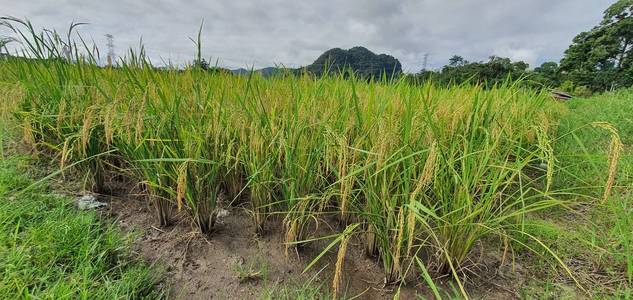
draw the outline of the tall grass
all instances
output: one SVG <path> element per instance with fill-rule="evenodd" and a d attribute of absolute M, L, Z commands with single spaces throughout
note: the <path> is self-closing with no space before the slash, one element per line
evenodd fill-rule
<path fill-rule="evenodd" d="M 62 165 L 111 150 L 114 154 L 86 165 L 95 190 L 99 191 L 110 173 L 125 173 L 143 185 L 156 210 L 158 224 L 167 225 L 174 209 L 188 210 L 193 223 L 204 233 L 212 232 L 221 192 L 233 199 L 246 198 L 257 233 L 264 234 L 268 217 L 283 216 L 287 247 L 315 238 L 318 225 L 336 218 L 347 230 L 337 266 L 342 265 L 349 239 L 354 234 L 361 238 L 367 253 L 382 261 L 386 283 L 401 283 L 416 265 L 428 277 L 428 271 L 450 273 L 459 278 L 461 268 L 476 242 L 493 235 L 505 240 L 520 232 L 525 214 L 565 203 L 550 188 L 551 172 L 540 172 L 532 164 L 545 161 L 553 169 L 552 141 L 560 106 L 543 94 L 518 87 L 509 82 L 489 89 L 469 85 L 441 88 L 428 83 L 421 87 L 408 85 L 405 81 L 367 81 L 340 74 L 315 78 L 307 75 L 264 78 L 258 75 L 240 76 L 206 73 L 196 68 L 159 70 L 153 67 L 141 51 L 132 51 L 113 68 L 98 68 L 95 57 L 87 54 L 93 48 L 38 33 L 27 21 L 4 19 L 26 42 L 24 54 L 32 59 L 10 58 L 0 62 L 0 81 L 14 90 L 3 103 L 22 124 L 25 140 L 46 155 L 57 158 Z M 70 47 L 75 58 L 70 60 L 61 55 L 63 47 Z M 341 278 L 337 271 L 337 290 Z"/>

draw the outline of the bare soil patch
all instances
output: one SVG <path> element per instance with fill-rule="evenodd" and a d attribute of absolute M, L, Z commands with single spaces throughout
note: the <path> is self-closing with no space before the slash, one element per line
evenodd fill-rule
<path fill-rule="evenodd" d="M 164 228 L 157 227 L 151 206 L 142 198 L 127 195 L 123 197 L 102 196 L 109 204 L 106 215 L 116 219 L 117 224 L 125 231 L 134 231 L 137 236 L 133 249 L 151 263 L 156 263 L 165 269 L 166 279 L 161 288 L 167 289 L 170 298 L 185 299 L 260 299 L 267 289 L 273 289 L 284 284 L 298 287 L 312 279 L 312 284 L 323 286 L 326 294 L 331 283 L 337 248 L 333 247 L 310 272 L 303 273 L 305 267 L 330 242 L 325 240 L 311 243 L 286 257 L 280 220 L 272 220 L 269 227 L 274 229 L 262 237 L 254 235 L 254 226 L 246 212 L 240 208 L 229 208 L 230 214 L 216 225 L 216 231 L 210 236 L 204 236 L 191 226 L 187 216 L 182 212 L 177 214 L 173 224 Z M 501 262 L 498 253 L 487 252 L 474 253 L 473 270 L 468 279 L 468 288 L 480 299 L 512 299 L 520 297 L 515 290 L 520 284 L 523 271 L 520 266 Z M 397 287 L 383 285 L 383 272 L 375 259 L 367 257 L 363 252 L 359 241 L 354 241 L 347 253 L 344 270 L 348 296 L 356 296 L 360 299 L 392 299 Z M 432 299 L 432 295 L 419 278 L 412 278 L 409 284 L 402 287 L 400 293 L 401 299 L 416 299 L 416 295 Z M 448 280 L 439 279 L 438 284 L 448 286 Z"/>
<path fill-rule="evenodd" d="M 122 197 L 101 196 L 109 204 L 106 215 L 116 219 L 117 224 L 125 231 L 133 231 L 138 236 L 134 244 L 134 250 L 151 263 L 155 263 L 165 268 L 166 278 L 163 288 L 168 288 L 169 298 L 188 299 L 260 299 L 266 290 L 282 285 L 298 286 L 312 280 L 312 284 L 322 285 L 327 293 L 332 279 L 337 248 L 335 247 L 320 260 L 309 272 L 303 273 L 305 267 L 330 241 L 318 241 L 301 248 L 287 257 L 283 243 L 283 234 L 280 220 L 271 220 L 269 227 L 273 229 L 264 236 L 256 236 L 254 226 L 246 212 L 240 208 L 228 208 L 230 213 L 217 224 L 215 232 L 210 236 L 203 235 L 191 226 L 187 216 L 182 212 L 177 214 L 172 225 L 162 228 L 157 227 L 152 208 L 141 198 L 127 195 Z M 391 299 L 395 288 L 383 286 L 381 269 L 373 259 L 367 258 L 356 245 L 348 251 L 344 269 L 348 296 L 362 295 L 358 299 Z M 402 299 L 412 299 L 416 292 L 423 293 L 419 287 L 404 287 L 401 292 Z"/>

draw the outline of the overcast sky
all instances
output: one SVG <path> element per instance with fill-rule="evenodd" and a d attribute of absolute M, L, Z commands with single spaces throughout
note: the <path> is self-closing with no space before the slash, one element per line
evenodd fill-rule
<path fill-rule="evenodd" d="M 311 63 L 319 54 L 333 47 L 348 48 L 359 45 L 378 53 L 387 53 L 399 59 L 405 71 L 414 72 L 422 69 L 425 53 L 429 53 L 428 66 L 433 69 L 444 65 L 452 54 L 459 54 L 469 60 L 483 60 L 493 54 L 527 62 L 532 66 L 548 60 L 559 60 L 575 35 L 598 24 L 604 10 L 616 0 L 441 0 L 396 1 L 324 0 L 211 1 L 195 0 L 191 1 L 157 0 L 152 1 L 94 0 L 0 0 L 0 14 L 30 19 L 35 25 L 64 31 L 72 21 L 91 23 L 79 29 L 82 35 L 92 37 L 104 53 L 106 32 L 114 35 L 115 53 L 121 56 L 126 48 L 138 45 L 141 37 L 148 53 L 156 65 L 162 60 L 183 63 L 191 60 L 195 52 L 195 47 L 188 37 L 195 37 L 201 21 L 205 21 L 203 31 L 203 56 L 233 68 L 253 65 L 257 68 L 279 64 L 295 67 Z"/>

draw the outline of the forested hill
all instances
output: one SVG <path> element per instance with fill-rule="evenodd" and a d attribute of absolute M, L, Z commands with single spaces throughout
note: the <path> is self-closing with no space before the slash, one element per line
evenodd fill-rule
<path fill-rule="evenodd" d="M 402 68 L 400 62 L 392 56 L 385 54 L 376 54 L 369 50 L 363 47 L 354 47 L 348 50 L 337 48 L 330 49 L 321 55 L 311 64 L 305 67 L 306 70 L 316 75 L 322 75 L 325 71 L 332 72 L 338 72 L 349 68 L 354 71 L 360 76 L 366 78 L 380 78 L 384 72 L 389 76 L 402 74 Z"/>

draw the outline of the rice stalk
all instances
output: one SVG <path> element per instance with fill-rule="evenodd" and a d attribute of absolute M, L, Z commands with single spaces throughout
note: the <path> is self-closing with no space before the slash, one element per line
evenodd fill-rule
<path fill-rule="evenodd" d="M 591 124 L 595 127 L 599 127 L 604 129 L 608 131 L 611 136 L 611 140 L 609 146 L 609 153 L 608 157 L 609 163 L 609 168 L 607 174 L 607 179 L 605 185 L 605 189 L 603 195 L 603 203 L 607 201 L 611 194 L 611 191 L 614 185 L 616 180 L 617 168 L 623 145 L 621 141 L 620 137 L 616 128 L 610 124 L 605 122 L 594 122 Z"/>
<path fill-rule="evenodd" d="M 338 296 L 342 293 L 343 283 L 343 272 L 345 257 L 350 239 L 351 239 L 351 234 L 345 234 L 340 243 L 334 270 L 334 276 L 332 286 L 333 295 L 333 299 L 338 299 Z"/>

